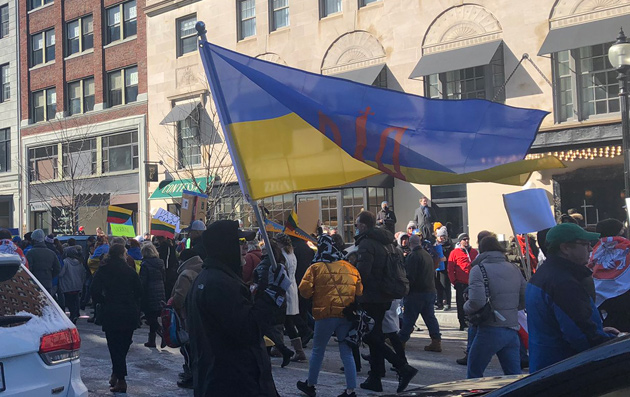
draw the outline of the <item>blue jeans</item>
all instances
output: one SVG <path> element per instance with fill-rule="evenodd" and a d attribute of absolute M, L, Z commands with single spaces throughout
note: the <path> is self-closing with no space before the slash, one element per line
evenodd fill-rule
<path fill-rule="evenodd" d="M 471 345 L 469 347 L 467 374 L 467 378 L 479 378 L 483 377 L 483 373 L 494 355 L 496 354 L 498 358 L 505 375 L 510 375 L 521 374 L 520 361 L 520 344 L 517 331 L 509 328 L 486 326 L 478 326 Z"/>
<path fill-rule="evenodd" d="M 436 293 L 428 293 L 412 292 L 405 297 L 403 303 L 404 303 L 403 324 L 399 334 L 400 339 L 404 343 L 408 341 L 413 330 L 414 325 L 419 315 L 421 315 L 429 331 L 431 339 L 441 339 L 441 335 L 438 322 L 435 316 L 434 309 L 434 305 L 436 297 Z"/>
<path fill-rule="evenodd" d="M 352 323 L 344 318 L 324 318 L 326 319 L 316 320 L 313 339 L 313 346 L 309 362 L 308 384 L 313 386 L 317 384 L 319 374 L 328 342 L 334 332 L 338 340 L 343 341 L 352 327 Z M 339 352 L 343 364 L 346 381 L 346 388 L 351 389 L 356 389 L 356 369 L 351 347 L 345 342 L 339 342 Z"/>

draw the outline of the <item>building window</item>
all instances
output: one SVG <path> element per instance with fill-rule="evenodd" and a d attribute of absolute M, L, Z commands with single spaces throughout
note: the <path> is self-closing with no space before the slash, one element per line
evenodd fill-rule
<path fill-rule="evenodd" d="M 363 7 L 367 5 L 381 1 L 382 0 L 359 0 L 359 7 Z"/>
<path fill-rule="evenodd" d="M 102 140 L 102 173 L 124 171 L 138 169 L 138 136 L 137 131 L 120 133 L 104 137 Z"/>
<path fill-rule="evenodd" d="M 365 188 L 346 188 L 342 190 L 343 233 L 342 231 L 345 243 L 352 243 L 355 232 L 355 222 L 358 215 L 362 210 L 366 208 L 365 195 Z"/>
<path fill-rule="evenodd" d="M 554 63 L 554 89 L 556 122 L 562 122 L 570 120 L 586 120 L 594 116 L 620 112 L 618 93 L 617 73 L 610 64 L 608 58 L 608 50 L 613 43 L 607 43 L 570 50 L 563 51 L 553 54 Z"/>
<path fill-rule="evenodd" d="M 342 12 L 342 0 L 320 0 L 320 10 L 321 18 L 323 18 L 333 14 Z"/>
<path fill-rule="evenodd" d="M 8 4 L 4 4 L 6 5 L 0 6 L 0 39 L 9 35 L 9 9 Z"/>
<path fill-rule="evenodd" d="M 93 19 L 92 14 L 67 23 L 66 28 L 66 40 L 67 56 L 77 53 L 93 48 Z"/>
<path fill-rule="evenodd" d="M 107 9 L 106 15 L 107 23 L 107 42 L 110 43 L 133 36 L 137 34 L 137 20 L 136 1 L 132 0 Z"/>
<path fill-rule="evenodd" d="M 55 33 L 54 28 L 49 30 L 32 35 L 31 36 L 31 66 L 34 66 L 55 60 Z"/>
<path fill-rule="evenodd" d="M 63 145 L 63 178 L 73 178 L 87 176 L 96 174 L 97 157 L 96 144 L 96 139 L 86 139 L 78 141 L 71 142 Z"/>
<path fill-rule="evenodd" d="M 10 131 L 9 127 L 4 129 L 0 129 L 0 173 L 7 172 L 11 170 L 11 146 Z"/>
<path fill-rule="evenodd" d="M 378 75 L 372 85 L 372 86 L 381 88 L 386 89 L 388 88 L 387 83 L 387 67 L 385 66 Z"/>
<path fill-rule="evenodd" d="M 68 115 L 71 115 L 83 113 L 94 110 L 94 78 L 88 78 L 77 81 L 68 83 Z"/>
<path fill-rule="evenodd" d="M 425 96 L 432 98 L 447 99 L 485 99 L 503 103 L 505 102 L 505 91 L 503 86 L 505 81 L 503 59 L 503 50 L 501 45 L 488 65 L 474 67 L 425 76 Z"/>
<path fill-rule="evenodd" d="M 271 25 L 271 30 L 274 31 L 280 28 L 289 26 L 289 0 L 270 0 L 269 4 L 272 8 L 270 13 L 272 18 Z"/>
<path fill-rule="evenodd" d="M 239 40 L 241 40 L 256 34 L 256 25 L 255 4 L 255 0 L 239 0 Z"/>
<path fill-rule="evenodd" d="M 31 0 L 29 1 L 30 7 L 30 9 L 33 10 L 35 9 L 54 2 L 52 1 L 54 0 Z"/>
<path fill-rule="evenodd" d="M 37 123 L 37 122 L 54 120 L 56 113 L 56 92 L 55 88 L 50 88 L 48 89 L 40 90 L 32 93 L 32 119 L 33 123 Z"/>
<path fill-rule="evenodd" d="M 57 145 L 46 146 L 37 148 L 29 149 L 29 153 L 30 181 L 44 181 L 57 179 L 58 173 L 58 149 Z"/>
<path fill-rule="evenodd" d="M 197 33 L 195 27 L 197 20 L 196 15 L 192 15 L 178 20 L 177 22 L 178 42 L 177 55 L 181 56 L 188 53 L 195 52 L 197 49 Z"/>
<path fill-rule="evenodd" d="M 137 66 L 134 66 L 108 73 L 108 103 L 109 107 L 117 106 L 123 104 L 134 102 L 137 100 L 138 92 L 138 75 Z"/>
<path fill-rule="evenodd" d="M 9 69 L 9 64 L 5 64 L 0 66 L 0 103 L 10 99 L 10 92 Z"/>
<path fill-rule="evenodd" d="M 200 113 L 199 108 L 197 106 L 185 120 L 179 121 L 177 123 L 178 145 L 178 163 L 180 168 L 183 168 L 200 165 L 202 161 L 200 133 Z"/>

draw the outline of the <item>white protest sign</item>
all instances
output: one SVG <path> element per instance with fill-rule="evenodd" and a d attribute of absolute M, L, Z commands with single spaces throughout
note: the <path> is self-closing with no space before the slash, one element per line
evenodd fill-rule
<path fill-rule="evenodd" d="M 175 226 L 175 232 L 178 233 L 180 232 L 180 218 L 176 215 L 169 212 L 159 207 L 156 213 L 153 217 L 154 218 L 159 220 L 163 222 L 165 222 Z"/>
<path fill-rule="evenodd" d="M 556 222 L 547 197 L 547 192 L 543 189 L 528 189 L 522 191 L 503 195 L 505 208 L 507 212 L 513 230 L 515 234 L 525 234 L 540 231 L 555 226 Z"/>

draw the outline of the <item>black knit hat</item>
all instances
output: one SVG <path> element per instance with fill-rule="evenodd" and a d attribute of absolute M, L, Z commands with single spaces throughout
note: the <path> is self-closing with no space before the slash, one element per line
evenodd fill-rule
<path fill-rule="evenodd" d="M 600 221 L 596 224 L 596 233 L 600 233 L 601 237 L 612 237 L 617 236 L 622 229 L 624 225 L 619 220 L 611 218 Z"/>

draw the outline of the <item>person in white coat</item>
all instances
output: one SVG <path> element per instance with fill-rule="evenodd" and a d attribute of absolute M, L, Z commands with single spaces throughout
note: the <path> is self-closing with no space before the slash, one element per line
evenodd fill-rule
<path fill-rule="evenodd" d="M 298 287 L 296 281 L 295 275 L 297 267 L 297 259 L 293 251 L 291 240 L 288 235 L 281 233 L 276 235 L 275 239 L 282 251 L 285 261 L 285 265 L 291 284 L 286 293 L 286 301 L 287 307 L 286 312 L 285 327 L 287 334 L 291 340 L 291 344 L 296 353 L 291 361 L 303 362 L 308 361 L 303 349 L 313 336 L 313 332 L 304 321 L 300 315 L 299 308 Z"/>

